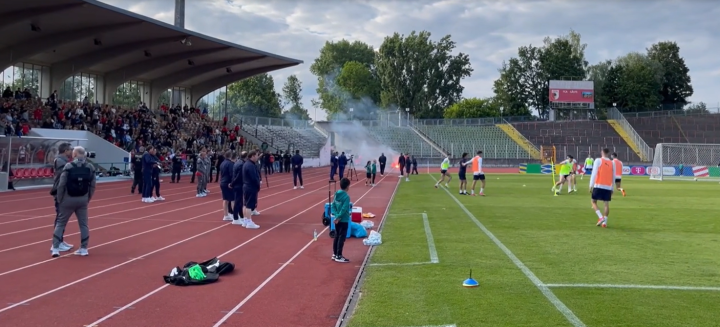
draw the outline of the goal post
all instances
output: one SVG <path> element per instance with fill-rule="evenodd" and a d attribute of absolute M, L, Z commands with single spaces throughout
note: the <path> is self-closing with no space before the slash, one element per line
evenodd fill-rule
<path fill-rule="evenodd" d="M 652 166 L 646 170 L 651 180 L 681 180 L 716 181 L 720 180 L 720 144 L 691 144 L 669 143 L 661 143 L 656 145 L 653 162 Z"/>

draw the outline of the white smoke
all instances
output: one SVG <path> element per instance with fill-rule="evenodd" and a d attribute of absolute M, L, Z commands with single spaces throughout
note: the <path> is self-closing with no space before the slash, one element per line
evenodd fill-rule
<path fill-rule="evenodd" d="M 333 149 L 339 153 L 345 152 L 348 160 L 352 154 L 354 157 L 354 164 L 362 168 L 368 161 L 377 160 L 382 153 L 387 157 L 389 166 L 396 161 L 400 154 L 399 152 L 380 142 L 375 138 L 371 134 L 359 121 L 348 121 L 333 121 L 328 124 L 328 132 L 335 135 L 335 140 Z"/>

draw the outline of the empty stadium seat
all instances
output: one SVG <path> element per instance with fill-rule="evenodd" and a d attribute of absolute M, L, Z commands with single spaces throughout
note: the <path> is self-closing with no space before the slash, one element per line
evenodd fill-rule
<path fill-rule="evenodd" d="M 410 128 L 406 127 L 388 126 L 381 127 L 377 126 L 366 127 L 372 137 L 381 143 L 389 146 L 395 150 L 404 153 L 409 153 L 417 157 L 432 158 L 439 158 L 443 156 L 442 153 L 434 148 L 414 131 Z"/>
<path fill-rule="evenodd" d="M 434 125 L 417 125 L 415 126 L 429 138 L 448 152 L 452 152 L 454 157 L 459 157 L 462 152 L 473 154 L 478 150 L 482 150 L 486 158 L 531 158 L 528 152 L 511 139 L 507 134 L 495 125 L 470 126 Z"/>

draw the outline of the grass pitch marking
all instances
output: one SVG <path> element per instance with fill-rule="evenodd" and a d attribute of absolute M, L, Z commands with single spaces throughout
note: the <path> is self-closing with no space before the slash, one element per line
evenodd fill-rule
<path fill-rule="evenodd" d="M 685 286 L 656 285 L 646 285 L 624 284 L 544 284 L 545 287 L 552 288 L 604 288 L 627 289 L 644 289 L 667 290 L 701 291 L 720 291 L 720 287 Z"/>
<path fill-rule="evenodd" d="M 484 234 L 494 242 L 496 246 L 502 250 L 505 254 L 525 275 L 556 308 L 559 312 L 563 314 L 568 321 L 575 327 L 585 327 L 587 326 L 551 291 L 549 287 L 545 284 L 518 258 L 489 230 L 456 198 L 447 188 L 440 188 L 445 191 L 466 214 L 478 227 Z M 429 175 L 433 180 L 437 182 L 437 180 L 434 175 Z"/>
<path fill-rule="evenodd" d="M 436 248 L 434 240 L 430 226 L 428 217 L 426 213 L 418 213 L 414 214 L 396 214 L 405 216 L 414 215 L 414 216 L 421 215 L 423 219 L 424 228 L 428 245 L 430 260 L 429 262 L 423 262 L 401 263 L 380 263 L 368 264 L 371 266 L 411 266 L 416 265 L 435 264 L 439 263 L 439 259 Z"/>

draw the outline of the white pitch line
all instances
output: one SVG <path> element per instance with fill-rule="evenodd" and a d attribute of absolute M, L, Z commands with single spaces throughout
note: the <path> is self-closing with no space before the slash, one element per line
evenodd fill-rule
<path fill-rule="evenodd" d="M 446 188 L 442 188 L 456 203 L 477 226 L 485 233 L 487 237 L 491 239 L 505 254 L 525 275 L 541 292 L 572 325 L 576 327 L 587 327 L 541 280 L 521 261 L 488 229 L 451 193 Z M 429 175 L 433 180 L 437 182 L 437 180 L 433 175 Z"/>
<path fill-rule="evenodd" d="M 388 216 L 418 216 L 423 214 L 425 213 L 388 213 L 387 217 Z"/>
<path fill-rule="evenodd" d="M 555 288 L 606 288 L 629 289 L 645 289 L 668 290 L 675 290 L 698 291 L 720 291 L 720 287 L 685 286 L 656 285 L 645 285 L 623 284 L 545 284 L 546 287 Z"/>
<path fill-rule="evenodd" d="M 439 260 L 433 236 L 430 227 L 428 217 L 426 213 L 423 213 L 422 216 L 427 240 L 429 249 L 430 257 L 430 262 L 433 263 L 439 263 Z"/>

